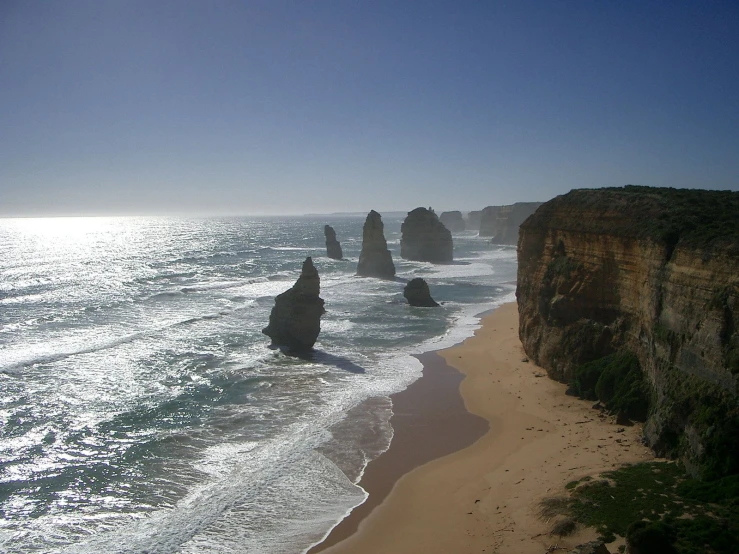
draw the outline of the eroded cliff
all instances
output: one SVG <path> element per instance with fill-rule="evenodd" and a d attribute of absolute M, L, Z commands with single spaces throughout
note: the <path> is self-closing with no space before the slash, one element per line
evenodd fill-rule
<path fill-rule="evenodd" d="M 480 218 L 479 231 L 479 235 L 492 237 L 491 242 L 498 244 L 504 244 L 515 245 L 518 240 L 520 225 L 542 204 L 539 202 L 523 202 L 510 205 L 502 206 L 489 206 L 483 209 Z"/>
<path fill-rule="evenodd" d="M 739 407 L 737 403 L 739 363 L 739 193 L 627 187 L 619 189 L 576 190 L 547 202 L 521 225 L 518 246 L 518 280 L 517 297 L 520 316 L 520 336 L 527 354 L 557 379 L 569 383 L 584 364 L 618 352 L 628 352 L 636 356 L 648 386 L 649 408 L 646 429 L 646 440 L 660 453 L 680 456 L 694 474 L 715 475 L 739 472 Z"/>

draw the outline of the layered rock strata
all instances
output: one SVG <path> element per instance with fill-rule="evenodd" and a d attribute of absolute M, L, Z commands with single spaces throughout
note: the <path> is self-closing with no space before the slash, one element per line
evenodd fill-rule
<path fill-rule="evenodd" d="M 297 353 L 308 351 L 312 349 L 320 332 L 320 318 L 325 313 L 324 300 L 319 297 L 320 289 L 320 277 L 309 256 L 303 263 L 301 275 L 292 288 L 282 293 L 275 298 L 275 305 L 271 312 L 268 326 L 264 328 L 262 332 L 271 338 L 273 344 L 277 346 L 286 347 L 289 351 Z"/>
<path fill-rule="evenodd" d="M 425 280 L 421 278 L 415 278 L 408 282 L 408 283 L 404 289 L 403 295 L 411 306 L 420 307 L 437 307 L 440 305 L 435 302 L 431 296 L 429 287 Z"/>
<path fill-rule="evenodd" d="M 401 227 L 401 257 L 408 260 L 425 261 L 436 263 L 448 263 L 453 261 L 453 243 L 451 233 L 440 220 L 433 210 L 420 207 L 409 212 Z"/>
<path fill-rule="evenodd" d="M 482 211 L 479 228 L 479 236 L 493 237 L 491 242 L 495 244 L 517 245 L 520 225 L 531 215 L 532 215 L 541 204 L 540 202 L 523 202 L 504 206 L 488 206 Z"/>
<path fill-rule="evenodd" d="M 449 231 L 453 233 L 464 231 L 466 228 L 464 219 L 460 211 L 449 211 L 445 212 L 442 212 L 439 218 L 440 220 Z"/>
<path fill-rule="evenodd" d="M 384 234 L 384 225 L 380 214 L 372 209 L 367 217 L 363 229 L 363 237 L 362 246 L 357 269 L 357 275 L 363 276 L 376 277 L 386 279 L 393 279 L 395 275 L 395 267 L 392 260 L 392 256 L 387 247 L 387 243 Z"/>
<path fill-rule="evenodd" d="M 339 242 L 336 238 L 336 234 L 334 229 L 329 225 L 325 225 L 324 230 L 327 252 L 327 256 L 330 258 L 339 260 L 343 258 L 343 254 L 341 246 Z"/>
<path fill-rule="evenodd" d="M 547 202 L 521 225 L 518 247 L 518 287 L 516 292 L 520 317 L 519 332 L 526 354 L 558 380 L 569 382 L 580 365 L 621 350 L 635 354 L 650 387 L 651 405 L 645 431 L 648 442 L 660 453 L 681 456 L 694 474 L 724 474 L 739 471 L 739 409 L 737 405 L 739 358 L 739 193 L 627 187 L 620 189 L 576 190 Z"/>

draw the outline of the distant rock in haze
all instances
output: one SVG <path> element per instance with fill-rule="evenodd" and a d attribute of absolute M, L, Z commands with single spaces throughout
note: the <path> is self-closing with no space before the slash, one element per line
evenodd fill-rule
<path fill-rule="evenodd" d="M 439 218 L 446 228 L 452 233 L 464 231 L 466 227 L 461 211 L 449 211 L 447 212 L 442 212 Z"/>
<path fill-rule="evenodd" d="M 480 227 L 480 222 L 482 211 L 480 210 L 468 212 L 465 218 L 466 229 L 480 232 L 479 231 Z"/>
<path fill-rule="evenodd" d="M 425 280 L 421 278 L 414 278 L 408 283 L 404 289 L 403 295 L 408 301 L 411 306 L 422 307 L 437 307 L 440 305 L 434 301 L 430 294 L 430 290 Z"/>
<path fill-rule="evenodd" d="M 371 210 L 366 219 L 363 229 L 363 237 L 362 246 L 357 269 L 357 275 L 363 276 L 376 277 L 386 279 L 393 279 L 395 275 L 395 267 L 392 260 L 392 256 L 387 247 L 387 243 L 384 234 L 384 226 L 381 216 L 378 212 Z"/>
<path fill-rule="evenodd" d="M 488 206 L 483 210 L 481 218 L 479 236 L 485 236 L 492 237 L 491 242 L 497 244 L 516 245 L 518 242 L 520 225 L 531 215 L 532 215 L 541 204 L 540 202 L 523 202 L 505 206 Z"/>
<path fill-rule="evenodd" d="M 439 219 L 433 210 L 420 207 L 409 212 L 401 227 L 401 257 L 408 260 L 425 261 L 436 263 L 447 263 L 453 261 L 453 243 L 451 233 Z"/>
<path fill-rule="evenodd" d="M 303 264 L 301 275 L 292 288 L 282 293 L 275 298 L 275 305 L 271 312 L 268 326 L 261 331 L 270 337 L 274 345 L 287 347 L 289 351 L 298 353 L 312 350 L 320 331 L 320 318 L 325 313 L 324 300 L 319 297 L 320 289 L 320 281 L 318 273 L 312 262 L 311 257 L 307 257 Z"/>
<path fill-rule="evenodd" d="M 329 225 L 325 225 L 324 230 L 325 237 L 326 241 L 327 255 L 330 258 L 339 260 L 343 258 L 343 254 L 340 243 L 336 238 L 336 234 L 334 229 Z"/>

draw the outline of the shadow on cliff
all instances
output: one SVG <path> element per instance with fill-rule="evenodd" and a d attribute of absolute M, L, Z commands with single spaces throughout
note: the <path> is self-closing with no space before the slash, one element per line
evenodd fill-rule
<path fill-rule="evenodd" d="M 313 351 L 297 356 L 305 361 L 309 361 L 323 365 L 334 367 L 349 372 L 357 374 L 365 374 L 365 369 L 346 358 L 334 355 L 324 351 L 314 350 Z"/>

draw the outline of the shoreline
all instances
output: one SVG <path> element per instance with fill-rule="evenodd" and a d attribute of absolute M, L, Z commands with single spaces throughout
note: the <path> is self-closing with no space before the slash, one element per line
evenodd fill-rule
<path fill-rule="evenodd" d="M 423 364 L 422 376 L 402 391 L 391 395 L 394 410 L 390 422 L 394 432 L 390 447 L 367 465 L 358 484 L 367 492 L 368 496 L 364 502 L 356 507 L 341 521 L 334 526 L 320 542 L 309 549 L 307 554 L 322 552 L 355 534 L 362 521 L 387 497 L 395 483 L 404 475 L 428 462 L 464 448 L 472 444 L 488 431 L 489 426 L 486 420 L 467 411 L 459 391 L 459 385 L 465 376 L 450 365 L 435 350 L 414 356 Z M 431 428 L 435 433 L 429 435 Z"/>
<path fill-rule="evenodd" d="M 552 524 L 537 517 L 539 500 L 563 493 L 566 482 L 626 464 L 654 458 L 652 452 L 640 443 L 640 426 L 620 427 L 587 402 L 564 395 L 565 386 L 548 378 L 545 371 L 526 359 L 518 337 L 518 310 L 514 301 L 482 315 L 481 327 L 462 343 L 446 349 L 418 356 L 424 364 L 424 375 L 399 395 L 405 395 L 406 406 L 419 408 L 414 414 L 398 409 L 405 416 L 391 419 L 395 434 L 388 450 L 369 463 L 359 484 L 368 492 L 368 499 L 332 529 L 324 539 L 307 552 L 345 553 L 482 552 L 538 554 L 555 544 L 561 548 L 571 548 L 598 536 L 594 529 L 579 529 L 573 536 L 561 538 L 548 535 Z M 471 442 L 452 443 L 449 439 L 471 438 L 458 423 L 465 419 L 457 414 L 446 421 L 447 411 L 423 395 L 421 382 L 434 375 L 434 356 L 445 361 L 444 365 L 458 374 L 455 395 L 465 413 L 485 421 L 485 431 Z M 409 464 L 405 457 L 418 451 L 436 455 L 424 461 Z M 452 445 L 447 452 L 427 446 L 433 442 Z M 433 376 L 425 382 L 433 390 Z"/>

